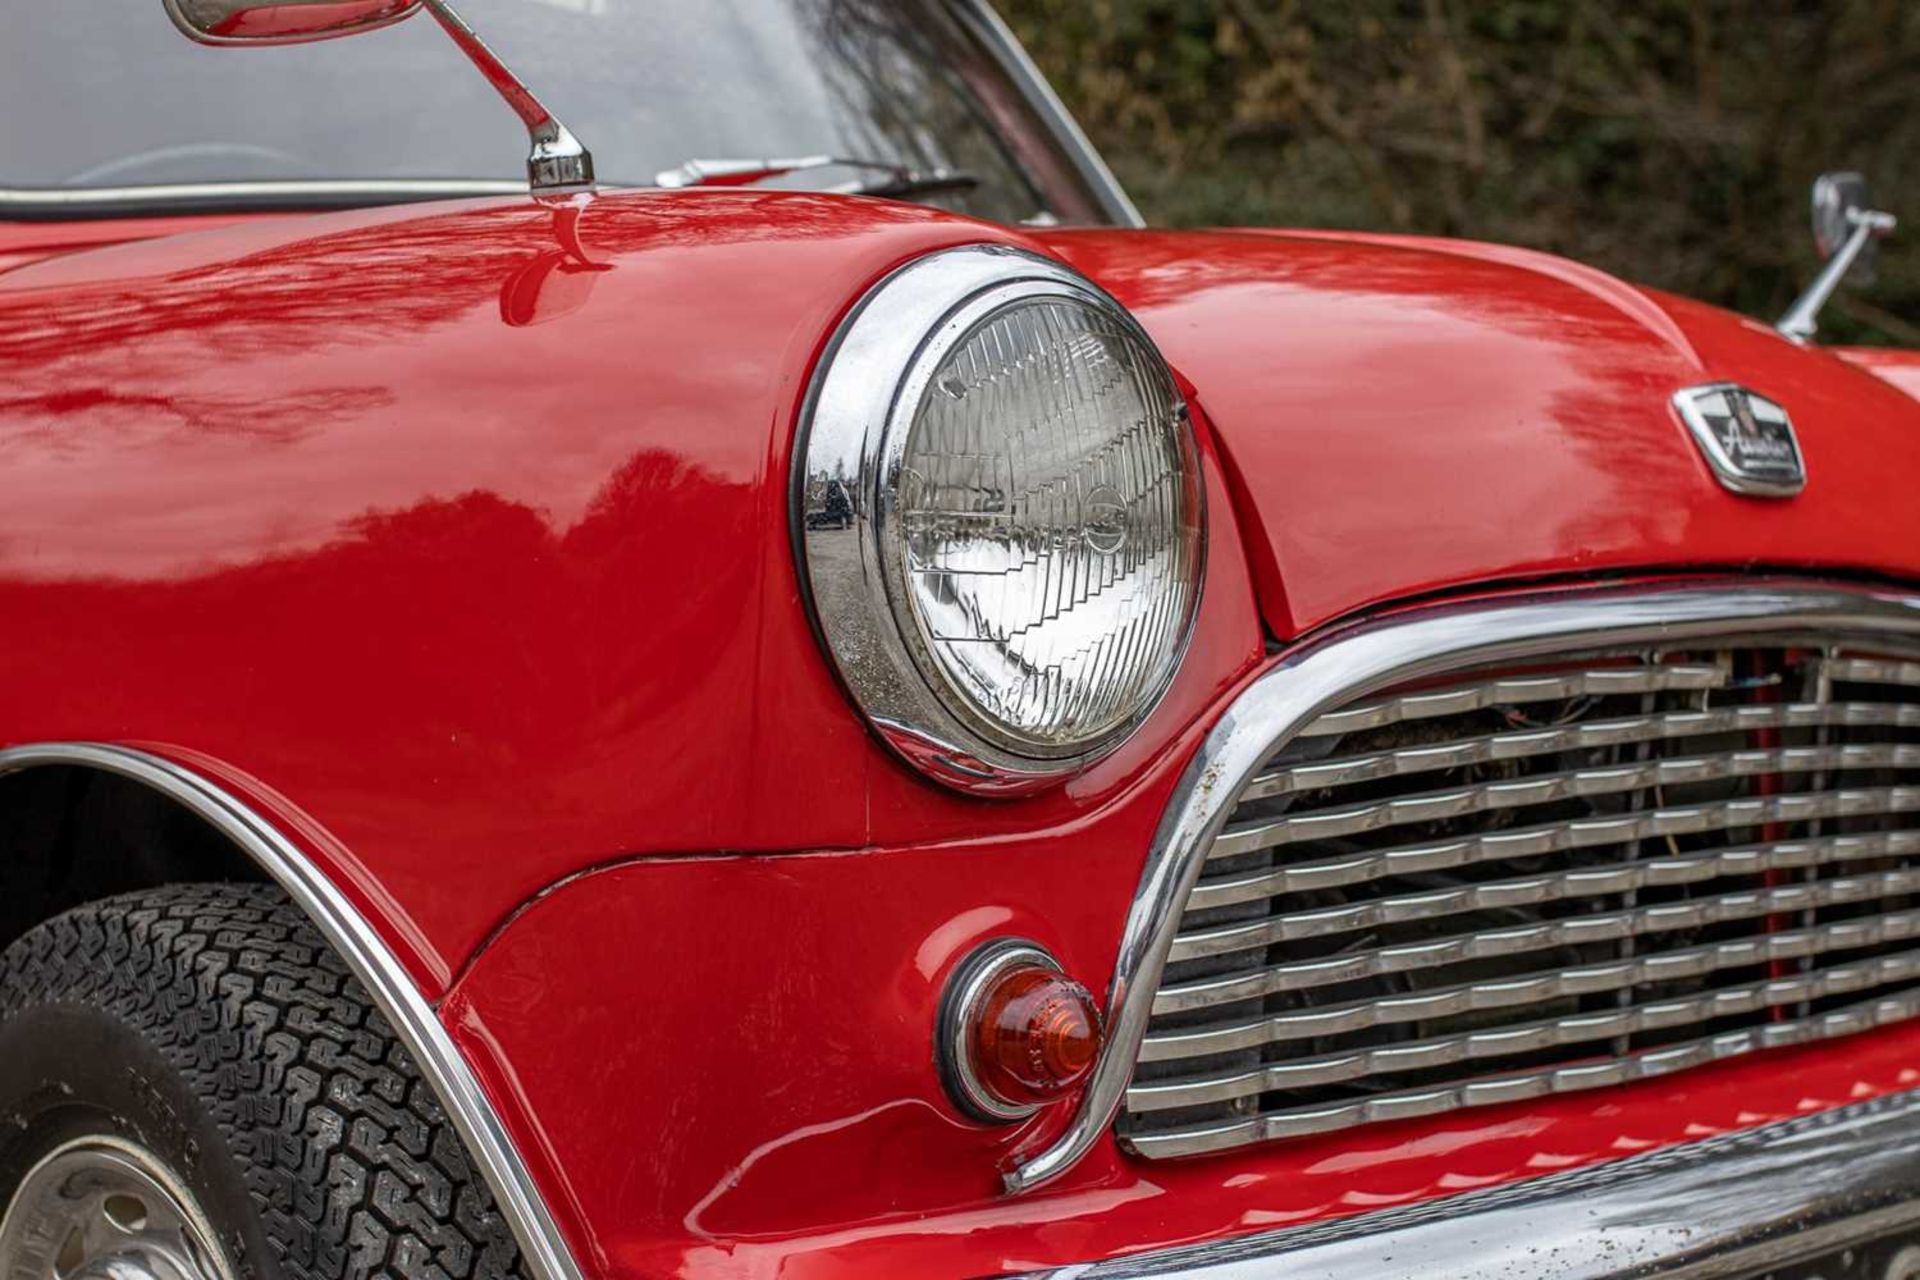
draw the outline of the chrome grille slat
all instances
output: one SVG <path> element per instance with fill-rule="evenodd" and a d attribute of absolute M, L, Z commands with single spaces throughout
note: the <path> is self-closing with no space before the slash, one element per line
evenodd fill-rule
<path fill-rule="evenodd" d="M 1298 736 L 1305 738 L 1338 734 L 1501 706 L 1516 706 L 1583 696 L 1603 696 L 1660 691 L 1713 689 L 1724 685 L 1729 673 L 1718 666 L 1676 665 L 1604 668 L 1547 675 L 1516 676 L 1438 690 L 1422 690 L 1356 707 L 1327 713 L 1308 724 Z"/>
<path fill-rule="evenodd" d="M 1515 731 L 1405 749 L 1323 764 L 1301 764 L 1261 774 L 1241 795 L 1244 801 L 1449 768 L 1523 759 L 1531 756 L 1772 728 L 1817 727 L 1920 728 L 1920 706 L 1876 703 L 1740 705 L 1713 711 L 1688 711 L 1578 724 L 1562 729 Z"/>
<path fill-rule="evenodd" d="M 1920 687 L 1920 662 L 1849 657 L 1831 659 L 1826 665 L 1829 679 Z"/>
<path fill-rule="evenodd" d="M 1495 945 L 1473 949 L 1471 958 L 1480 959 L 1518 954 L 1545 945 L 1571 945 L 1761 917 L 1766 915 L 1857 902 L 1884 892 L 1907 892 L 1910 881 L 1903 879 L 1866 883 L 1839 879 L 1815 882 L 1815 887 L 1788 885 L 1762 890 L 1747 890 L 1718 897 L 1663 904 L 1614 913 L 1583 915 L 1545 925 L 1526 926 L 1526 931 L 1500 930 L 1458 934 L 1453 941 L 1471 947 L 1484 940 Z M 1291 917 L 1254 925 L 1208 930 L 1180 936 L 1175 943 L 1174 959 L 1212 956 L 1295 939 Z M 1498 941 L 1538 937 L 1531 930 L 1558 929 L 1557 943 L 1502 947 Z M 1319 936 L 1303 929 L 1303 936 Z"/>
<path fill-rule="evenodd" d="M 1385 897 L 1373 902 L 1288 916 L 1301 937 L 1372 926 L 1418 915 L 1430 917 L 1468 910 L 1550 902 L 1579 895 L 1621 893 L 1646 888 L 1695 883 L 1718 876 L 1804 868 L 1866 857 L 1920 852 L 1920 832 L 1888 832 L 1856 837 L 1832 837 L 1750 846 L 1735 846 L 1696 856 L 1675 856 L 1655 861 L 1635 860 L 1588 867 L 1574 871 Z M 1190 909 L 1203 910 L 1271 897 L 1270 876 L 1224 878 L 1196 886 L 1190 898 Z M 1350 924 L 1341 924 L 1342 912 L 1349 913 Z"/>
<path fill-rule="evenodd" d="M 1637 841 L 1651 837 L 1734 830 L 1777 822 L 1791 823 L 1846 816 L 1906 813 L 1920 807 L 1920 787 L 1895 786 L 1781 795 L 1652 810 L 1509 830 L 1465 839 L 1392 848 L 1297 867 L 1276 869 L 1265 878 L 1275 895 L 1338 887 L 1419 871 L 1447 870 L 1499 858 L 1527 857 Z"/>
<path fill-rule="evenodd" d="M 1174 1012 L 1473 960 L 1490 959 L 1739 919 L 1730 904 L 1755 901 L 1758 915 L 1809 907 L 1805 900 L 1769 899 L 1762 904 L 1752 892 L 1698 901 L 1689 909 L 1639 909 L 1584 915 L 1556 923 L 1456 935 L 1440 941 L 1349 952 L 1325 959 L 1274 965 L 1243 976 L 1164 985 L 1155 995 L 1154 1012 Z M 1564 900 L 1586 892 L 1621 894 L 1645 888 L 1697 883 L 1721 877 L 1834 866 L 1863 859 L 1920 855 L 1920 830 L 1831 837 L 1735 848 L 1695 856 L 1621 863 L 1607 868 L 1522 879 L 1381 901 L 1380 906 L 1432 902 L 1434 916 L 1520 902 L 1532 904 Z M 1392 921 L 1392 910 L 1358 928 Z M 1829 896 L 1815 906 L 1858 900 Z"/>
<path fill-rule="evenodd" d="M 1469 983 L 1411 995 L 1390 996 L 1275 1015 L 1254 1022 L 1215 1027 L 1199 1032 L 1150 1034 L 1142 1043 L 1140 1061 L 1148 1062 L 1218 1053 L 1470 1013 L 1483 1013 L 1703 974 L 1718 968 L 1779 957 L 1742 952 L 1742 947 L 1770 945 L 1774 939 L 1799 938 L 1797 933 L 1777 933 L 1733 943 L 1651 954 L 1599 964 L 1520 974 L 1494 982 Z M 1749 893 L 1733 914 L 1711 917 L 1717 920 L 1766 917 L 1842 902 L 1858 902 L 1920 890 L 1920 871 L 1887 873 L 1871 879 L 1827 881 L 1815 886 L 1789 886 Z"/>
<path fill-rule="evenodd" d="M 1160 1110 L 1249 1096 L 1270 1090 L 1336 1083 L 1372 1074 L 1426 1069 L 1550 1046 L 1582 1044 L 1648 1030 L 1860 989 L 1860 985 L 1830 986 L 1814 991 L 1797 978 L 1722 989 L 1704 996 L 1619 1007 L 1478 1031 L 1272 1063 L 1256 1070 L 1209 1077 L 1183 1078 L 1131 1088 L 1128 1104 L 1141 1111 Z M 1811 929 L 1764 935 L 1658 957 L 1675 962 L 1662 977 L 1680 976 L 1683 958 L 1703 972 L 1912 939 L 1920 935 L 1920 912 L 1909 911 Z M 1872 969 L 1855 966 L 1826 972 L 1842 975 L 1835 981 L 1871 985 L 1920 975 L 1920 950 L 1893 957 L 1901 963 Z"/>
<path fill-rule="evenodd" d="M 1160 1157 L 1200 1154 L 1260 1141 L 1308 1136 L 1370 1123 L 1438 1114 L 1467 1107 L 1518 1101 L 1648 1079 L 1763 1048 L 1780 1048 L 1872 1029 L 1920 1015 L 1920 993 L 1906 992 L 1809 1017 L 1762 1024 L 1751 1028 L 1687 1041 L 1646 1053 L 1541 1071 L 1489 1076 L 1446 1087 L 1377 1095 L 1356 1102 L 1270 1112 L 1238 1122 L 1197 1126 L 1151 1134 L 1129 1134 L 1128 1143 L 1141 1154 Z"/>
<path fill-rule="evenodd" d="M 1268 848 L 1489 811 L 1527 807 L 1566 799 L 1595 797 L 1648 788 L 1764 774 L 1791 774 L 1827 770 L 1844 771 L 1882 767 L 1911 768 L 1920 765 L 1920 746 L 1897 744 L 1852 744 L 1834 747 L 1809 747 L 1736 751 L 1570 771 L 1450 790 L 1422 793 L 1364 805 L 1335 808 L 1264 823 L 1251 830 L 1229 830 L 1225 837 L 1241 841 L 1257 832 L 1255 847 Z"/>
<path fill-rule="evenodd" d="M 1743 641 L 1701 651 L 1596 653 L 1402 686 L 1302 716 L 1304 728 L 1250 756 L 1228 812 L 1194 846 L 1195 871 L 1137 1033 L 1119 1127 L 1122 1140 L 1143 1155 L 1175 1155 L 1636 1079 L 1735 1054 L 1920 1016 L 1920 662 L 1795 636 L 1767 644 Z"/>

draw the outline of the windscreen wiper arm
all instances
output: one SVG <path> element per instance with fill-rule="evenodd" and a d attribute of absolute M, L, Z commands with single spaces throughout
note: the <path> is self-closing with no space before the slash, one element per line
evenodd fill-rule
<path fill-rule="evenodd" d="M 701 186 L 750 186 L 767 179 L 802 171 L 827 168 L 846 168 L 872 170 L 886 175 L 872 182 L 852 184 L 834 189 L 839 193 L 888 197 L 967 189 L 978 185 L 979 179 L 969 172 L 944 169 L 918 170 L 896 162 L 859 158 L 816 155 L 802 157 L 758 159 L 722 158 L 693 159 L 656 175 L 656 185 L 665 188 L 683 188 Z"/>

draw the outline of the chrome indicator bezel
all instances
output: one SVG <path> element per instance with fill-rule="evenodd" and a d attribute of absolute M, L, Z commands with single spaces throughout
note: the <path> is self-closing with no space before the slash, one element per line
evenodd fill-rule
<path fill-rule="evenodd" d="M 1009 970 L 1022 966 L 1038 966 L 1059 974 L 1065 973 L 1057 960 L 1039 944 L 1020 938 L 1000 938 L 982 945 L 959 964 L 948 983 L 937 1021 L 936 1056 L 940 1074 L 952 1102 L 970 1119 L 991 1125 L 1022 1121 L 1040 1111 L 1038 1105 L 1007 1102 L 995 1096 L 977 1076 L 969 1044 L 983 1003 L 992 985 Z"/>

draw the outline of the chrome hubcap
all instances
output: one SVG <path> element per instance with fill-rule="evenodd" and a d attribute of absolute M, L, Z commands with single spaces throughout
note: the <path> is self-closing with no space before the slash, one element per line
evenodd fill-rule
<path fill-rule="evenodd" d="M 179 1179 L 153 1153 L 120 1138 L 94 1136 L 75 1140 L 58 1148 L 29 1170 L 0 1219 L 0 1280 L 237 1280 L 219 1248 L 210 1223 Z"/>

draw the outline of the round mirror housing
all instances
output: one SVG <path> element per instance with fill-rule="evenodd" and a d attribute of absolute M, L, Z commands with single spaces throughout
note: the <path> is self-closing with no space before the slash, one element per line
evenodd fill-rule
<path fill-rule="evenodd" d="M 266 45 L 300 43 L 334 38 L 390 25 L 412 15 L 421 0 L 163 0 L 168 16 L 183 33 L 198 42 L 217 45 L 251 44 Z"/>
<path fill-rule="evenodd" d="M 1862 219 L 1873 209 L 1869 185 L 1861 174 L 1853 172 L 1831 172 L 1820 175 L 1813 184 L 1811 205 L 1813 233 L 1821 256 L 1830 260 L 1848 243 Z M 1868 236 L 1845 275 L 1847 284 L 1867 285 L 1873 282 L 1876 245 L 1874 237 Z"/>
<path fill-rule="evenodd" d="M 1819 175 L 1812 189 L 1812 224 L 1818 248 L 1827 261 L 1814 280 L 1776 324 L 1778 331 L 1795 342 L 1808 342 L 1817 331 L 1819 312 L 1843 281 L 1858 284 L 1871 283 L 1875 240 L 1893 232 L 1898 220 L 1892 214 L 1871 208 L 1867 183 L 1859 173 L 1833 172 Z"/>

